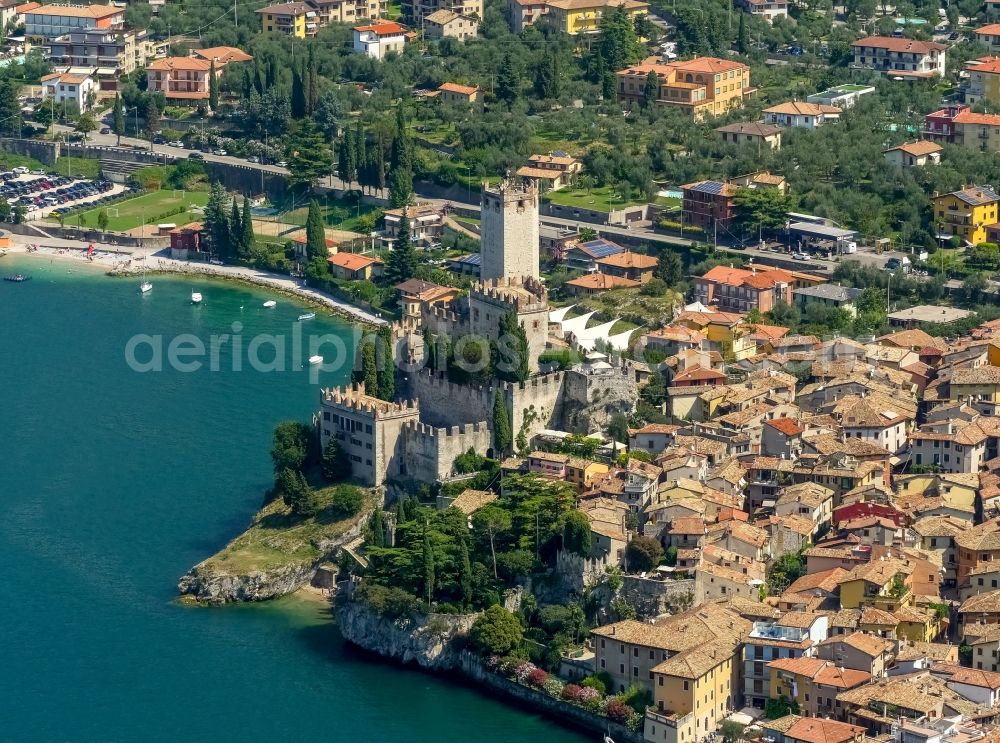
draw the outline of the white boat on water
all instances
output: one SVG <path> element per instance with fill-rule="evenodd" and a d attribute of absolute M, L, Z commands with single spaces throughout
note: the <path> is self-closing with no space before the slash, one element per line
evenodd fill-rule
<path fill-rule="evenodd" d="M 315 313 L 305 313 L 307 314 L 300 315 L 298 318 L 299 321 L 308 320 L 314 319 L 316 317 Z"/>
<path fill-rule="evenodd" d="M 277 305 L 275 300 L 268 300 L 263 303 L 263 307 L 268 308 L 273 308 Z"/>
<path fill-rule="evenodd" d="M 309 358 L 309 365 L 317 365 L 323 363 L 324 357 L 320 355 L 314 355 Z"/>
<path fill-rule="evenodd" d="M 194 304 L 198 304 L 202 302 L 202 294 L 196 291 L 192 291 L 191 296 L 191 302 Z"/>
<path fill-rule="evenodd" d="M 147 293 L 152 290 L 153 286 L 151 282 L 147 281 L 143 281 L 140 285 L 140 292 L 143 294 Z"/>

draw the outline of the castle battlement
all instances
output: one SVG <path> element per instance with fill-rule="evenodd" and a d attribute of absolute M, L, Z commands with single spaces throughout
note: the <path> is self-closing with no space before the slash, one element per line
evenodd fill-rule
<path fill-rule="evenodd" d="M 485 387 L 480 385 L 458 385 L 448 380 L 445 372 L 436 371 L 427 367 L 416 372 L 420 379 L 421 385 L 439 390 L 449 397 L 456 398 L 461 394 L 461 399 L 467 399 L 470 395 L 479 397 L 488 403 L 492 403 L 494 386 Z"/>
<path fill-rule="evenodd" d="M 564 372 L 560 371 L 556 371 L 545 374 L 532 377 L 522 382 L 500 382 L 500 389 L 505 393 L 509 393 L 515 390 L 524 390 L 532 388 L 546 387 L 550 386 L 554 388 L 562 384 L 564 377 Z"/>
<path fill-rule="evenodd" d="M 419 401 L 415 399 L 406 400 L 398 402 L 388 402 L 373 396 L 366 394 L 364 382 L 343 387 L 325 388 L 321 391 L 321 405 L 327 407 L 338 408 L 367 416 L 376 419 L 381 419 L 419 414 Z"/>
<path fill-rule="evenodd" d="M 437 427 L 415 421 L 406 423 L 404 428 L 409 430 L 418 435 L 431 438 L 463 437 L 473 434 L 489 433 L 491 429 L 487 422 L 483 421 L 458 425 L 449 427 Z"/>
<path fill-rule="evenodd" d="M 448 323 L 457 325 L 464 322 L 464 318 L 460 317 L 456 312 L 445 305 L 431 305 L 428 309 L 433 317 Z"/>
<path fill-rule="evenodd" d="M 488 200 L 500 201 L 506 203 L 529 199 L 537 199 L 538 189 L 534 181 L 530 179 L 520 179 L 505 177 L 495 187 L 484 180 L 482 187 L 482 197 L 484 202 Z"/>
<path fill-rule="evenodd" d="M 473 301 L 479 300 L 511 306 L 519 312 L 528 312 L 548 309 L 547 290 L 540 280 L 532 276 L 518 277 L 492 278 L 483 280 L 475 283 L 472 288 L 470 294 Z"/>

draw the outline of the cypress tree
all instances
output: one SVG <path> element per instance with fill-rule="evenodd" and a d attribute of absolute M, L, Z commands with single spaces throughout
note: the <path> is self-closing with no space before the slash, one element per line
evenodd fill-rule
<path fill-rule="evenodd" d="M 308 80 L 306 101 L 307 105 L 307 114 L 312 115 L 316 112 L 318 101 L 318 71 L 315 56 L 315 42 L 310 42 L 308 49 Z"/>
<path fill-rule="evenodd" d="M 278 70 L 278 64 L 275 56 L 271 56 L 269 59 L 266 74 L 266 90 L 274 90 L 277 84 Z M 263 96 L 263 91 L 260 92 Z"/>
<path fill-rule="evenodd" d="M 416 270 L 417 262 L 416 253 L 411 241 L 410 226 L 405 207 L 404 208 L 398 234 L 386 262 L 385 271 L 387 276 L 392 283 L 397 283 L 405 281 L 413 276 Z"/>
<path fill-rule="evenodd" d="M 406 127 L 405 116 L 401 106 L 397 110 L 396 128 L 390 155 L 390 170 L 389 179 L 390 201 L 394 207 L 401 207 L 409 203 L 413 193 L 413 161 L 412 146 Z"/>
<path fill-rule="evenodd" d="M 376 352 L 374 344 L 369 342 L 365 344 L 362 350 L 361 380 L 365 386 L 366 393 L 373 396 L 377 396 L 378 390 L 378 376 Z"/>
<path fill-rule="evenodd" d="M 376 508 L 372 514 L 369 523 L 369 527 L 371 534 L 371 545 L 377 547 L 382 547 L 386 546 L 385 537 L 385 522 L 383 512 L 381 508 Z"/>
<path fill-rule="evenodd" d="M 242 232 L 243 234 L 241 215 L 235 196 L 232 199 L 229 221 L 230 249 L 230 253 L 239 255 L 242 251 Z"/>
<path fill-rule="evenodd" d="M 211 187 L 209 198 L 204 213 L 204 223 L 211 247 L 220 258 L 228 258 L 231 254 L 230 223 L 226 213 L 226 201 L 227 195 L 225 189 L 220 182 L 214 182 Z"/>
<path fill-rule="evenodd" d="M 255 88 L 252 75 L 250 69 L 247 65 L 243 65 L 242 74 L 242 98 L 244 103 L 250 99 L 251 95 Z"/>
<path fill-rule="evenodd" d="M 460 591 L 462 597 L 463 607 L 468 608 L 472 602 L 472 572 L 467 541 L 461 538 L 460 542 L 458 566 Z"/>
<path fill-rule="evenodd" d="M 745 13 L 740 13 L 738 34 L 737 45 L 737 49 L 740 54 L 746 54 L 749 50 L 749 39 L 745 21 Z"/>
<path fill-rule="evenodd" d="M 306 226 L 306 244 L 307 258 L 312 259 L 317 257 L 328 258 L 328 253 L 326 242 L 325 225 L 322 212 L 317 200 L 310 200 Z"/>
<path fill-rule="evenodd" d="M 349 186 L 353 179 L 353 166 L 354 162 L 353 157 L 354 148 L 353 143 L 353 135 L 351 131 L 346 130 L 338 151 L 338 174 L 345 185 Z"/>
<path fill-rule="evenodd" d="M 383 325 L 378 332 L 378 340 L 382 358 L 377 358 L 378 364 L 378 397 L 383 400 L 392 402 L 395 397 L 396 386 L 395 371 L 395 361 L 393 355 L 393 341 L 391 328 Z"/>
<path fill-rule="evenodd" d="M 122 100 L 120 93 L 116 93 L 113 111 L 113 128 L 114 132 L 117 136 L 117 144 L 120 145 L 120 141 L 125 132 L 125 124 Z"/>
<path fill-rule="evenodd" d="M 433 599 L 435 582 L 435 570 L 434 557 L 430 535 L 429 523 L 425 520 L 423 539 L 423 555 L 424 585 L 427 604 L 430 605 Z"/>
<path fill-rule="evenodd" d="M 299 68 L 293 66 L 292 71 L 291 112 L 292 117 L 296 119 L 302 119 L 306 114 L 306 95 L 302 77 Z"/>
<path fill-rule="evenodd" d="M 255 243 L 255 236 L 252 217 L 251 205 L 248 198 L 244 196 L 242 218 L 241 222 L 242 232 L 240 243 L 242 257 L 248 258 L 251 256 Z"/>
<path fill-rule="evenodd" d="M 503 395 L 497 390 L 495 394 L 492 414 L 493 436 L 494 448 L 496 449 L 495 456 L 499 458 L 510 450 L 512 443 L 511 425 Z"/>
<path fill-rule="evenodd" d="M 213 59 L 210 66 L 209 87 L 209 106 L 213 111 L 217 110 L 219 103 L 219 82 L 217 78 L 217 72 L 214 59 Z"/>
<path fill-rule="evenodd" d="M 354 131 L 353 144 L 353 154 L 358 183 L 363 186 L 370 183 L 368 169 L 366 136 L 359 121 Z"/>

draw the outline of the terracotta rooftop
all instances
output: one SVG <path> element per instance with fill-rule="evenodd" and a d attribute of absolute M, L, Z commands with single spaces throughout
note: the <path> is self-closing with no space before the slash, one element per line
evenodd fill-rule
<path fill-rule="evenodd" d="M 359 254 L 347 253 L 338 253 L 326 260 L 332 265 L 350 271 L 356 271 L 369 266 L 384 263 L 379 259 Z"/>
<path fill-rule="evenodd" d="M 788 728 L 784 734 L 786 739 L 808 743 L 843 743 L 863 739 L 865 732 L 865 728 L 847 723 L 829 719 L 817 718 L 801 718 Z"/>
<path fill-rule="evenodd" d="M 939 43 L 892 37 L 873 36 L 855 41 L 852 46 L 857 47 L 876 48 L 898 53 L 925 54 L 935 51 L 946 51 L 947 46 Z"/>
<path fill-rule="evenodd" d="M 820 116 L 827 115 L 834 115 L 838 116 L 843 112 L 839 107 L 811 103 L 803 101 L 789 101 L 763 110 L 767 113 L 787 115 Z"/>

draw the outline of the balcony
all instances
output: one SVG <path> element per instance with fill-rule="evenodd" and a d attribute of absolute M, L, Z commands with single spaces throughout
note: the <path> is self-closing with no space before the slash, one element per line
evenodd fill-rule
<path fill-rule="evenodd" d="M 684 715 L 668 710 L 661 711 L 654 707 L 647 707 L 646 716 L 649 720 L 676 729 L 683 726 L 692 720 L 694 713 L 688 713 Z"/>

